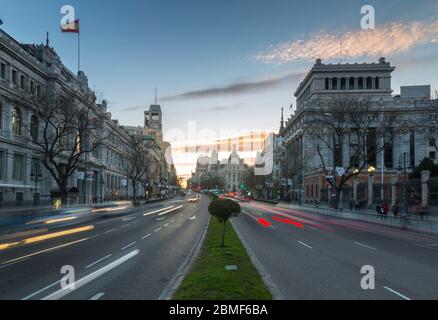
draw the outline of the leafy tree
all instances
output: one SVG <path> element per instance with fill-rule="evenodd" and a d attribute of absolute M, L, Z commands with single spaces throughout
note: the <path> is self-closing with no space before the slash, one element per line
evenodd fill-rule
<path fill-rule="evenodd" d="M 226 223 L 229 218 L 233 217 L 237 217 L 241 211 L 240 205 L 236 202 L 228 199 L 216 199 L 218 200 L 213 200 L 210 204 L 208 209 L 210 214 L 214 216 L 218 219 L 219 223 L 223 223 L 223 231 L 222 236 L 221 247 L 224 247 L 225 243 L 225 239 Z"/>

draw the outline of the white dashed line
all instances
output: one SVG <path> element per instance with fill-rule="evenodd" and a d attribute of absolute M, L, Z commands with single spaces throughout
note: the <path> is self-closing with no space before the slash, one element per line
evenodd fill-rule
<path fill-rule="evenodd" d="M 404 295 L 388 287 L 384 286 L 382 287 L 389 291 L 395 294 L 405 300 L 411 300 L 411 299 Z"/>
<path fill-rule="evenodd" d="M 162 227 L 168 227 L 169 225 L 169 223 L 167 223 Z"/>
<path fill-rule="evenodd" d="M 121 226 L 120 225 L 119 229 L 125 228 L 129 226 L 130 226 L 130 224 L 126 224 Z"/>
<path fill-rule="evenodd" d="M 354 242 L 355 244 L 372 250 L 378 250 L 375 248 L 358 242 Z"/>
<path fill-rule="evenodd" d="M 106 234 L 111 233 L 117 230 L 116 228 L 112 229 L 111 229 L 103 233 Z"/>
<path fill-rule="evenodd" d="M 158 232 L 163 229 L 161 227 L 157 229 L 153 232 Z"/>
<path fill-rule="evenodd" d="M 75 282 L 75 289 L 67 288 L 63 288 L 43 298 L 42 300 L 58 300 L 78 289 L 82 287 L 92 281 L 103 275 L 122 264 L 132 258 L 136 256 L 139 252 L 139 250 L 135 250 L 118 259 L 86 276 L 82 278 Z"/>
<path fill-rule="evenodd" d="M 157 213 L 173 208 L 175 206 L 170 206 L 165 208 L 164 208 L 150 212 L 148 212 L 144 214 L 143 215 L 143 216 L 147 216 Z"/>
<path fill-rule="evenodd" d="M 127 248 L 132 246 L 136 244 L 136 241 L 133 242 L 121 248 L 120 250 L 125 250 Z"/>
<path fill-rule="evenodd" d="M 95 265 L 108 258 L 112 256 L 112 254 L 110 254 L 106 256 L 86 266 L 85 269 L 87 269 Z"/>
<path fill-rule="evenodd" d="M 310 249 L 314 249 L 309 245 L 308 245 L 305 243 L 301 241 L 298 241 L 298 243 Z"/>
<path fill-rule="evenodd" d="M 44 288 L 37 291 L 23 298 L 22 300 L 28 300 L 33 297 L 37 295 L 58 284 L 60 284 L 61 280 L 59 280 L 49 285 Z"/>
<path fill-rule="evenodd" d="M 141 238 L 143 240 L 151 236 L 151 233 L 148 234 Z"/>
<path fill-rule="evenodd" d="M 97 293 L 97 294 L 90 298 L 89 300 L 99 300 L 103 295 L 104 297 L 105 293 Z"/>

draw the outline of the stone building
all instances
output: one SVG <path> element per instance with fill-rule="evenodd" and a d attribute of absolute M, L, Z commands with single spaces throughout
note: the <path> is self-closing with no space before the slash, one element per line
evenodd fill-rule
<path fill-rule="evenodd" d="M 391 115 L 398 115 L 394 127 L 410 123 L 413 118 L 427 121 L 427 109 L 430 104 L 430 86 L 412 87 L 403 87 L 400 95 L 394 96 L 391 84 L 392 72 L 396 69 L 382 57 L 377 63 L 349 64 L 324 64 L 319 58 L 295 92 L 296 102 L 296 110 L 285 126 L 284 135 L 288 168 L 287 178 L 292 178 L 291 197 L 298 201 L 328 201 L 330 194 L 326 178 L 331 175 L 336 167 L 350 167 L 351 160 L 349 141 L 342 142 L 337 159 L 327 149 L 322 151 L 327 167 L 333 168 L 331 173 L 323 172 L 320 157 L 316 154 L 314 142 L 305 128 L 316 114 L 339 94 L 348 97 L 369 102 L 373 111 L 378 110 L 380 118 L 385 119 Z M 407 125 L 404 130 L 395 130 L 389 142 L 385 141 L 378 152 L 367 160 L 367 170 L 348 184 L 355 190 L 343 195 L 343 201 L 364 201 L 364 207 L 380 200 L 394 202 L 395 196 L 390 192 L 391 188 L 387 187 L 384 192 L 378 192 L 375 186 L 380 183 L 381 189 L 398 181 L 397 173 L 405 158 L 407 167 L 414 168 L 426 157 L 434 158 L 436 155 L 430 147 L 430 142 L 413 128 Z M 380 134 L 394 128 L 381 128 L 377 126 L 374 129 L 374 136 L 367 138 L 368 147 L 375 150 L 381 139 Z M 357 185 L 365 185 L 362 189 L 358 190 Z"/>
<path fill-rule="evenodd" d="M 130 151 L 129 135 L 121 128 L 116 120 L 112 120 L 105 101 L 98 103 L 93 91 L 88 87 L 88 79 L 83 71 L 79 71 L 77 75 L 64 66 L 48 39 L 45 44 L 21 44 L 4 31 L 0 29 L 0 205 L 22 205 L 28 203 L 49 203 L 57 186 L 52 177 L 44 168 L 38 156 L 38 147 L 29 141 L 28 136 L 41 129 L 32 108 L 22 101 L 24 94 L 38 96 L 52 92 L 64 92 L 74 97 L 83 105 L 91 110 L 93 118 L 97 119 L 101 133 L 110 132 L 109 138 L 92 153 L 87 154 L 81 161 L 79 168 L 69 179 L 67 188 L 78 195 L 76 201 L 89 203 L 130 196 L 129 185 L 124 177 L 120 167 L 121 159 Z M 31 128 L 31 132 L 24 128 Z"/>

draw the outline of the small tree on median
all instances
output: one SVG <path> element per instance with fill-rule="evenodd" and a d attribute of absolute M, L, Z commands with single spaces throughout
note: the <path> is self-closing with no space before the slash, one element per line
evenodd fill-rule
<path fill-rule="evenodd" d="M 211 202 L 208 209 L 210 214 L 214 216 L 218 219 L 219 223 L 223 223 L 223 230 L 221 243 L 221 247 L 224 247 L 225 243 L 225 239 L 226 223 L 229 218 L 233 217 L 237 217 L 241 211 L 240 205 L 236 202 L 231 200 L 225 199 L 219 199 Z"/>

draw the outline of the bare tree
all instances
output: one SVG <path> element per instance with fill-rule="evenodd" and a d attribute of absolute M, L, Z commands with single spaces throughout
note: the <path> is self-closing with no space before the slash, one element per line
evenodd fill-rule
<path fill-rule="evenodd" d="M 143 175 L 141 175 L 140 179 L 140 183 L 146 192 L 152 185 L 155 179 L 159 178 L 159 161 L 154 157 L 153 153 L 154 151 L 150 149 L 147 149 L 145 154 L 147 165 L 144 171 Z"/>
<path fill-rule="evenodd" d="M 349 180 L 367 170 L 372 166 L 376 166 L 376 158 L 378 153 L 382 151 L 385 145 L 393 136 L 396 114 L 389 112 L 383 112 L 380 108 L 373 106 L 369 100 L 339 95 L 332 99 L 325 105 L 316 110 L 307 122 L 306 129 L 315 144 L 316 152 L 325 174 L 332 170 L 333 179 L 327 179 L 328 183 L 335 192 L 335 208 L 339 208 L 343 188 Z M 343 159 L 343 146 L 348 146 L 350 159 Z M 343 167 L 343 173 L 336 175 L 335 167 Z M 384 143 L 379 137 L 383 138 Z"/>
<path fill-rule="evenodd" d="M 411 119 L 410 124 L 413 128 L 427 139 L 430 146 L 434 148 L 438 154 L 438 90 L 435 90 L 433 97 L 426 103 L 425 107 L 425 111 L 422 118 Z"/>
<path fill-rule="evenodd" d="M 131 182 L 133 190 L 133 201 L 136 205 L 137 186 L 147 174 L 148 163 L 148 159 L 147 150 L 141 138 L 135 136 L 131 136 L 131 149 L 126 158 L 123 159 L 121 167 L 124 174 L 127 178 Z"/>
<path fill-rule="evenodd" d="M 28 132 L 28 142 L 36 146 L 36 155 L 41 159 L 42 163 L 58 185 L 62 205 L 66 203 L 68 195 L 68 180 L 79 167 L 84 164 L 84 160 L 88 154 L 94 152 L 101 144 L 105 139 L 103 131 L 103 123 L 94 113 L 89 103 L 84 103 L 75 96 L 63 94 L 60 92 L 45 93 L 39 96 L 30 96 L 22 97 L 21 104 L 24 100 L 33 113 L 30 119 L 30 123 L 24 127 Z"/>

